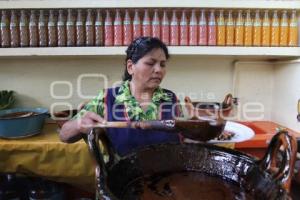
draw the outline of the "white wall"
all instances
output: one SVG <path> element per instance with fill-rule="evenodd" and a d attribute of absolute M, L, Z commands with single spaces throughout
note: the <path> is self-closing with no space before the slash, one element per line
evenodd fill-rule
<path fill-rule="evenodd" d="M 239 109 L 237 114 L 236 112 L 237 119 L 250 121 L 257 120 L 271 120 L 272 101 L 273 85 L 274 67 L 273 63 L 267 62 L 257 61 L 239 61 L 234 64 L 234 96 L 237 96 L 239 99 Z"/>
<path fill-rule="evenodd" d="M 56 102 L 66 102 L 76 107 L 83 99 L 78 97 L 77 88 L 78 90 L 77 78 L 81 75 L 86 73 L 103 74 L 108 77 L 108 86 L 112 86 L 114 82 L 120 81 L 123 74 L 123 57 L 93 57 L 51 58 L 47 58 L 5 59 L 1 59 L 0 66 L 0 90 L 6 89 L 16 91 L 17 102 L 17 106 L 42 106 L 47 107 Z M 167 67 L 167 75 L 162 83 L 162 87 L 168 88 L 179 94 L 181 98 L 186 95 L 190 95 L 193 99 L 206 100 L 222 100 L 227 92 L 231 92 L 232 66 L 231 59 L 205 59 L 193 57 L 172 57 Z M 73 90 L 71 97 L 63 100 L 51 97 L 50 92 L 50 85 L 55 81 L 67 81 L 71 83 Z M 82 92 L 84 95 L 95 96 L 100 89 L 104 87 L 102 79 L 98 78 L 88 78 L 83 79 Z M 70 88 L 65 84 L 61 84 L 54 87 L 55 94 L 63 96 L 68 94 Z"/>
<path fill-rule="evenodd" d="M 300 131 L 300 122 L 298 122 L 296 118 L 297 114 L 297 104 L 300 97 L 300 60 L 296 60 L 289 62 L 280 62 L 275 65 L 274 82 L 273 105 L 272 116 L 272 120 L 276 122 L 280 122 L 282 124 L 295 130 Z"/>
<path fill-rule="evenodd" d="M 296 120 L 296 103 L 300 97 L 300 63 L 287 64 L 289 63 L 251 62 L 243 61 L 233 62 L 233 58 L 206 57 L 186 56 L 173 56 L 170 60 L 167 68 L 168 72 L 162 84 L 163 87 L 170 89 L 177 93 L 182 100 L 185 95 L 189 95 L 192 99 L 206 101 L 222 101 L 225 95 L 231 92 L 240 99 L 239 107 L 235 110 L 236 114 L 234 119 L 243 120 L 255 119 L 264 120 L 272 120 L 295 130 L 300 131 L 299 123 Z M 77 92 L 78 88 L 77 79 L 80 75 L 87 73 L 96 74 L 105 74 L 108 78 L 108 86 L 112 86 L 114 82 L 120 81 L 124 69 L 122 56 L 110 57 L 76 57 L 14 58 L 1 59 L 0 66 L 0 89 L 16 90 L 17 106 L 27 106 L 34 107 L 41 106 L 49 108 L 56 103 L 69 104 L 75 108 L 85 99 L 79 97 Z M 70 98 L 64 99 L 53 98 L 50 94 L 50 85 L 55 81 L 66 81 L 71 83 L 73 90 Z M 82 83 L 82 92 L 84 95 L 95 96 L 99 90 L 104 87 L 102 79 L 98 78 L 85 78 Z M 54 89 L 56 95 L 67 95 L 69 88 L 65 85 L 57 85 Z M 263 111 L 247 112 L 243 114 L 246 108 L 251 110 L 258 109 L 257 105 L 249 107 L 249 103 L 257 103 L 263 107 Z M 67 108 L 60 106 L 54 106 L 55 110 L 61 110 Z"/>

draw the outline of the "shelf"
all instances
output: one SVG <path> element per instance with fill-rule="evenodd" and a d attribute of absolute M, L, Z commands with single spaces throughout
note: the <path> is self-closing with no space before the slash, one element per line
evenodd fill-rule
<path fill-rule="evenodd" d="M 276 59 L 293 58 L 295 59 L 300 57 L 300 47 L 220 47 L 186 46 L 177 47 L 171 46 L 169 49 L 171 55 L 182 56 L 220 56 L 239 57 L 243 57 L 248 58 L 253 57 L 263 59 Z M 23 57 L 46 56 L 125 56 L 126 47 L 42 47 L 38 48 L 0 48 L 0 58 L 9 57 Z"/>
<path fill-rule="evenodd" d="M 185 0 L 186 1 L 178 0 L 168 1 L 154 0 L 150 1 L 142 0 L 101 0 L 0 0 L 0 8 L 5 9 L 24 9 L 57 8 L 55 9 L 64 8 L 143 8 L 147 7 L 152 8 L 157 8 L 161 7 L 170 8 L 222 8 L 239 9 L 237 8 L 254 9 L 256 8 L 261 9 L 300 9 L 300 4 L 298 0 L 291 1 L 259 0 L 211 0 L 207 1 Z"/>

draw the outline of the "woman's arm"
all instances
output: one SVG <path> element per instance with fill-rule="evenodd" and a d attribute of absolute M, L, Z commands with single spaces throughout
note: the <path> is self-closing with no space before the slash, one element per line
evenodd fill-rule
<path fill-rule="evenodd" d="M 72 143 L 77 141 L 81 139 L 82 138 L 82 134 L 88 134 L 92 127 L 92 126 L 97 124 L 98 123 L 103 123 L 104 119 L 97 114 L 93 112 L 92 112 L 87 111 L 81 118 L 74 119 L 67 122 L 62 126 L 59 136 L 62 141 L 68 143 Z"/>
<path fill-rule="evenodd" d="M 60 132 L 60 138 L 63 142 L 72 143 L 77 141 L 81 139 L 82 138 L 82 134 L 86 134 L 90 131 L 92 126 L 98 123 L 103 123 L 104 121 L 103 117 L 101 116 L 104 116 L 104 90 L 101 90 L 98 95 L 97 97 L 96 97 L 87 104 L 84 107 L 74 118 L 64 124 Z"/>

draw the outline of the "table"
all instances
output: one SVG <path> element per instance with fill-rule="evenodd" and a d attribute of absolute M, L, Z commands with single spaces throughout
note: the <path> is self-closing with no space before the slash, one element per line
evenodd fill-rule
<path fill-rule="evenodd" d="M 32 176 L 40 176 L 45 177 L 50 180 L 67 183 L 82 188 L 89 190 L 89 191 L 94 190 L 94 179 L 95 175 L 94 170 L 94 164 L 88 151 L 88 147 L 84 141 L 82 140 L 72 144 L 68 144 L 61 142 L 59 138 L 56 124 L 45 124 L 42 133 L 31 137 L 19 139 L 0 139 L 0 173 L 21 173 Z"/>

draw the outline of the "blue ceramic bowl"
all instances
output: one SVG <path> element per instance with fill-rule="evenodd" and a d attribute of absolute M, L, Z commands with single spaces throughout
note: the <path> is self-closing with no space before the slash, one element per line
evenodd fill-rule
<path fill-rule="evenodd" d="M 16 108 L 12 109 L 9 109 L 0 111 L 0 137 L 5 138 L 21 138 L 31 136 L 40 133 L 43 127 L 45 119 L 49 116 L 48 113 L 48 109 L 42 108 Z"/>

